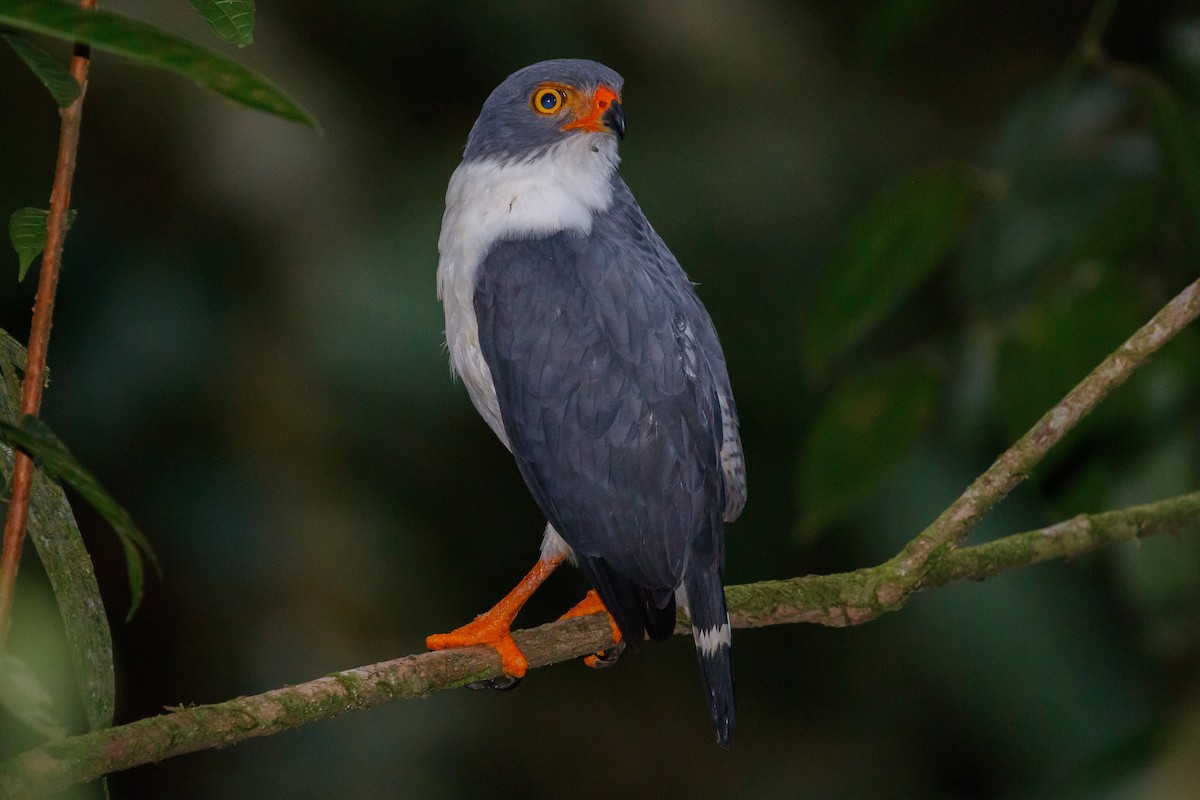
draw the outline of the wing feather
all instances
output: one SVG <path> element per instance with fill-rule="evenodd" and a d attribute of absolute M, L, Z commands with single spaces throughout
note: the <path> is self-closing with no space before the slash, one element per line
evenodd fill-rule
<path fill-rule="evenodd" d="M 626 580 L 654 593 L 655 602 L 670 603 L 669 593 L 681 583 L 688 546 L 701 531 L 721 530 L 720 519 L 735 517 L 744 496 L 744 472 L 740 484 L 732 482 L 728 458 L 731 436 L 740 459 L 736 418 L 725 364 L 712 323 L 680 267 L 620 183 L 618 196 L 611 210 L 597 218 L 589 235 L 565 232 L 541 238 L 501 241 L 493 246 L 478 269 L 474 301 L 482 352 L 491 372 L 506 433 L 522 476 L 548 520 L 577 554 L 600 563 Z"/>

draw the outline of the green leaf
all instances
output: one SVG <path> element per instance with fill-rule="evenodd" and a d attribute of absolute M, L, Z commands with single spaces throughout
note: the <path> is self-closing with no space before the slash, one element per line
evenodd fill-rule
<path fill-rule="evenodd" d="M 91 560 L 62 487 L 39 469 L 35 471 L 31 490 L 28 535 L 36 550 L 51 584 L 63 623 L 75 677 L 90 728 L 94 730 L 112 725 L 115 705 L 115 673 L 111 635 L 103 602 Z M 15 373 L 25 367 L 25 350 L 0 329 L 0 415 L 0 420 L 15 420 L 20 389 Z M 5 484 L 11 480 L 13 450 L 0 443 L 0 476 Z"/>
<path fill-rule="evenodd" d="M 56 717 L 53 710 L 53 700 L 49 692 L 42 686 L 37 677 L 25 661 L 10 654 L 0 654 L 0 705 L 43 736 L 50 739 L 60 739 L 66 737 L 67 729 Z"/>
<path fill-rule="evenodd" d="M 16 34 L 4 33 L 3 37 L 18 55 L 48 89 L 57 104 L 61 107 L 70 106 L 79 96 L 81 91 L 78 83 L 66 68 L 62 66 L 56 58 L 38 45 Z"/>
<path fill-rule="evenodd" d="M 1043 291 L 1024 313 L 1014 320 L 997 353 L 996 372 L 997 398 L 996 410 L 1005 438 L 1015 439 L 1029 429 L 1043 414 L 1144 321 L 1137 282 L 1125 272 L 1098 262 L 1089 262 L 1076 269 L 1074 275 L 1066 275 L 1056 289 Z M 1135 394 L 1124 392 L 1116 393 L 1081 422 L 1071 439 L 1048 455 L 1039 471 L 1044 476 L 1059 461 L 1070 456 L 1072 449 L 1085 443 L 1089 432 L 1111 425 L 1129 437 L 1146 416 Z"/>
<path fill-rule="evenodd" d="M 1161 155 L 1161 173 L 1163 180 L 1184 212 L 1185 223 L 1194 241 L 1200 242 L 1200 132 L 1194 115 L 1163 80 L 1148 70 L 1139 67 L 1122 65 L 1112 68 L 1115 74 L 1129 83 L 1139 99 L 1150 111 L 1152 131 Z"/>
<path fill-rule="evenodd" d="M 161 577 L 161 569 L 148 541 L 134 523 L 128 512 L 113 499 L 96 479 L 79 464 L 60 440 L 36 417 L 25 415 L 13 423 L 0 419 L 0 437 L 8 440 L 37 458 L 45 468 L 54 473 L 82 495 L 109 523 L 117 534 L 125 553 L 131 592 L 131 606 L 126 619 L 132 618 L 141 600 L 143 580 L 143 554 Z"/>
<path fill-rule="evenodd" d="M 11 215 L 9 227 L 10 240 L 19 258 L 18 281 L 23 281 L 32 262 L 44 250 L 47 236 L 47 223 L 49 212 L 46 210 L 26 207 L 18 210 Z M 70 209 L 67 214 L 67 225 L 68 229 L 75 219 L 77 212 Z"/>
<path fill-rule="evenodd" d="M 243 47 L 253 42 L 253 31 L 255 20 L 255 8 L 253 0 L 190 0 L 191 4 L 204 18 L 223 40 Z"/>
<path fill-rule="evenodd" d="M 1040 88 L 1026 95 L 1005 115 L 988 148 L 990 164 L 998 178 L 994 201 L 981 210 L 960 253 L 952 284 L 956 302 L 994 319 L 1010 314 L 1021 298 L 1067 279 L 1061 276 L 1084 258 L 1123 264 L 1128 259 L 1140 260 L 1162 240 L 1163 194 L 1154 184 L 1154 153 L 1130 146 L 1131 140 L 1143 142 L 1143 134 L 1129 131 L 1130 92 L 1115 81 L 1089 80 Z"/>
<path fill-rule="evenodd" d="M 34 475 L 31 491 L 28 533 L 49 578 L 64 625 L 76 681 L 90 728 L 95 730 L 112 726 L 115 706 L 115 675 L 112 640 L 105 609 L 91 558 L 86 549 L 75 518 L 63 488 L 39 469 Z"/>
<path fill-rule="evenodd" d="M 866 13 L 862 37 L 863 44 L 871 55 L 880 59 L 887 57 L 910 32 L 947 4 L 945 0 L 877 0 L 872 9 Z"/>
<path fill-rule="evenodd" d="M 0 329 L 0 419 L 15 419 L 15 408 L 19 407 L 21 390 L 21 377 L 18 372 L 24 372 L 26 360 L 26 349 L 2 329 Z"/>
<path fill-rule="evenodd" d="M 846 514 L 888 475 L 925 433 L 934 416 L 940 382 L 923 360 L 908 356 L 898 361 L 876 366 L 834 391 L 815 418 L 804 446 L 800 473 L 801 535 L 810 540 L 818 535 L 822 527 Z"/>
<path fill-rule="evenodd" d="M 966 169 L 950 167 L 929 168 L 890 186 L 849 224 L 846 232 L 833 251 L 824 284 L 815 296 L 814 306 L 809 314 L 805 340 L 807 363 L 812 375 L 821 376 L 831 363 L 859 342 L 903 303 L 939 266 L 957 241 L 976 192 L 976 181 Z"/>
<path fill-rule="evenodd" d="M 246 106 L 318 127 L 310 115 L 269 80 L 212 51 L 141 22 L 104 11 L 88 10 L 62 0 L 0 0 L 0 23 L 21 29 L 69 41 L 85 42 L 94 49 L 107 52 L 144 64 L 183 75 L 212 90 Z"/>

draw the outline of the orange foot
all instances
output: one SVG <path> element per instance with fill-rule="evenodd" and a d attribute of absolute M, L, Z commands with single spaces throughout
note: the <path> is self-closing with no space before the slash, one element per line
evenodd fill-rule
<path fill-rule="evenodd" d="M 426 645 L 431 650 L 438 650 L 479 645 L 486 645 L 496 650 L 501 658 L 504 673 L 513 678 L 523 678 L 528 669 L 528 662 L 512 637 L 510 629 L 512 618 L 504 618 L 508 615 L 496 614 L 494 610 L 478 617 L 472 622 L 448 633 L 427 636 Z"/>
<path fill-rule="evenodd" d="M 601 668 L 609 666 L 614 663 L 624 649 L 621 632 L 615 621 L 599 597 L 595 590 L 589 590 L 583 599 L 559 618 L 560 620 L 584 616 L 603 612 L 607 618 L 610 626 L 614 647 L 610 650 L 587 656 L 583 660 L 586 665 L 593 668 Z"/>
<path fill-rule="evenodd" d="M 500 655 L 505 675 L 512 679 L 521 679 L 528 670 L 528 662 L 512 638 L 511 626 L 521 608 L 533 593 L 563 560 L 562 556 L 545 560 L 539 560 L 521 582 L 504 598 L 491 609 L 471 622 L 449 633 L 428 636 L 426 642 L 427 648 L 434 650 L 481 645 L 492 647 Z M 511 688 L 517 681 L 513 680 L 507 683 L 501 682 L 496 683 L 497 688 Z"/>

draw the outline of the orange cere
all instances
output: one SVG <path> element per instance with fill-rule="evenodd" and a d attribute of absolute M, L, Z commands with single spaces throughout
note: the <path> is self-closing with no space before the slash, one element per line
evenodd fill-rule
<path fill-rule="evenodd" d="M 590 95 L 579 95 L 580 99 L 571 98 L 570 107 L 576 119 L 563 126 L 563 130 L 580 129 L 597 132 L 604 132 L 608 130 L 602 120 L 604 114 L 614 102 L 620 102 L 620 96 L 614 90 L 607 86 L 601 85 Z"/>

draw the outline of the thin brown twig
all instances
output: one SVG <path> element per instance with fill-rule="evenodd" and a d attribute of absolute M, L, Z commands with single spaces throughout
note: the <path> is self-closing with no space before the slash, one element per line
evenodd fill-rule
<path fill-rule="evenodd" d="M 67 227 L 67 219 L 79 140 L 90 57 L 87 45 L 75 44 L 69 72 L 80 86 L 80 94 L 72 104 L 61 110 L 60 136 L 47 221 L 46 243 L 40 269 L 21 395 L 21 414 L 37 415 L 40 410 L 54 305 Z M 11 491 L 0 550 L 0 649 L 4 644 L 10 624 L 16 580 L 25 536 L 33 468 L 32 460 L 26 453 L 19 451 L 15 453 Z M 83 8 L 95 8 L 96 0 L 80 0 Z"/>
<path fill-rule="evenodd" d="M 1078 384 L 967 488 L 962 495 L 888 563 L 892 573 L 890 580 L 879 586 L 878 600 L 886 605 L 902 605 L 908 595 L 919 589 L 925 577 L 927 564 L 936 551 L 956 548 L 982 516 L 1020 484 L 1036 465 L 1074 426 L 1153 354 L 1200 314 L 1200 279 L 1186 287 Z"/>
<path fill-rule="evenodd" d="M 270 735 L 353 710 L 365 710 L 391 700 L 423 697 L 429 693 L 499 676 L 503 670 L 497 653 L 483 646 L 418 654 L 340 672 L 308 682 L 216 704 L 173 709 L 166 714 L 42 745 L 0 766 L 0 798 L 31 797 L 50 793 L 108 774 L 187 753 L 231 745 L 248 739 Z M 1200 533 L 1200 491 L 1192 494 L 1111 512 L 1079 516 L 1047 528 L 1005 537 L 987 544 L 950 551 L 932 563 L 924 588 L 985 578 L 1050 559 L 1076 557 L 1108 545 L 1153 535 Z M 864 623 L 892 609 L 881 604 L 861 606 L 862 588 L 887 580 L 887 565 L 845 573 L 727 587 L 731 621 L 738 628 L 805 622 L 840 626 Z M 513 634 L 532 667 L 540 667 L 593 653 L 612 645 L 609 622 L 599 614 L 551 623 Z M 683 620 L 676 632 L 691 632 Z"/>

